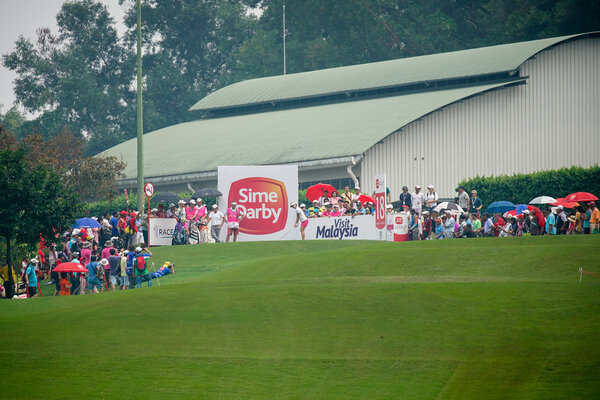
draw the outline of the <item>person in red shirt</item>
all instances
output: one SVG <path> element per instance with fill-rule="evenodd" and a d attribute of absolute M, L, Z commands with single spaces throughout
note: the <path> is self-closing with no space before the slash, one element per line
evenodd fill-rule
<path fill-rule="evenodd" d="M 166 218 L 166 212 L 164 208 L 164 204 L 160 203 L 158 206 L 158 210 L 156 212 L 156 217 L 161 218 Z"/>
<path fill-rule="evenodd" d="M 502 213 L 496 213 L 494 217 L 494 229 L 493 227 L 494 233 L 494 237 L 498 237 L 500 232 L 500 228 L 506 225 L 506 223 L 502 217 Z"/>
<path fill-rule="evenodd" d="M 137 241 L 137 236 L 138 228 L 136 222 L 136 213 L 134 210 L 132 213 L 131 211 L 131 216 L 128 221 L 128 225 L 130 229 L 130 231 L 129 246 L 136 246 L 138 242 Z"/>

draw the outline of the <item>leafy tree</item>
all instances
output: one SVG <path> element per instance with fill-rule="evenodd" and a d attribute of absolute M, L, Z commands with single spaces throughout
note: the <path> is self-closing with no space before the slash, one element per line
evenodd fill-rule
<path fill-rule="evenodd" d="M 193 104 L 209 93 L 223 86 L 236 62 L 235 54 L 242 44 L 251 34 L 255 18 L 246 14 L 246 2 L 238 0 L 142 0 L 142 41 L 144 48 L 143 71 L 145 77 L 144 100 L 144 126 L 146 131 L 151 131 L 170 125 L 192 119 L 194 115 L 187 111 Z M 133 46 L 136 20 L 135 7 L 131 6 L 128 11 L 126 21 L 129 31 L 128 41 Z"/>
<path fill-rule="evenodd" d="M 0 151 L 0 191 L 2 195 L 0 199 L 0 237 L 4 239 L 6 250 L 5 256 L 7 264 L 12 265 L 11 254 L 11 244 L 14 239 L 20 243 L 35 245 L 41 238 L 50 242 L 55 241 L 57 233 L 67 229 L 73 221 L 81 206 L 77 195 L 63 186 L 59 175 L 42 167 L 31 168 L 27 161 L 27 151 L 23 148 L 15 150 L 8 149 Z"/>
<path fill-rule="evenodd" d="M 14 84 L 17 101 L 29 112 L 41 114 L 29 125 L 30 131 L 46 132 L 51 135 L 59 134 L 66 127 L 89 139 L 88 153 L 94 153 L 134 136 L 133 122 L 134 98 L 129 87 L 134 69 L 131 58 L 120 43 L 114 23 L 105 6 L 92 0 L 83 0 L 74 2 L 65 2 L 57 16 L 58 35 L 54 35 L 47 29 L 38 29 L 37 44 L 21 37 L 17 42 L 14 51 L 2 57 L 4 66 L 18 74 Z"/>

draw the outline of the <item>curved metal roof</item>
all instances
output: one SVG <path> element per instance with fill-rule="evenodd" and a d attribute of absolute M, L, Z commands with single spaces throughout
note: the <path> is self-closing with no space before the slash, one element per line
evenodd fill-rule
<path fill-rule="evenodd" d="M 289 100 L 295 100 L 334 94 L 365 91 L 371 89 L 396 87 L 410 84 L 458 78 L 481 76 L 514 71 L 525 61 L 544 49 L 573 38 L 588 34 L 579 34 L 539 40 L 494 46 L 444 53 L 314 71 L 247 80 L 230 85 L 214 92 L 193 105 L 189 110 L 211 110 L 231 108 Z"/>
<path fill-rule="evenodd" d="M 381 140 L 406 125 L 438 109 L 465 98 L 524 80 L 410 94 L 374 99 L 219 118 L 197 120 L 168 127 L 144 135 L 144 169 L 147 179 L 154 177 L 173 177 L 184 174 L 213 171 L 220 165 L 257 165 L 291 163 L 348 156 L 360 155 Z M 128 180 L 136 177 L 137 155 L 136 139 L 132 139 L 105 151 L 100 155 L 114 155 L 128 163 L 124 173 Z"/>

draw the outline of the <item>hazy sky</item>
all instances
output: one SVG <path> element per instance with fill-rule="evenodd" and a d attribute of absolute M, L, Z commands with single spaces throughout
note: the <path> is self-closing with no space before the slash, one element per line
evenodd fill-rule
<path fill-rule="evenodd" d="M 0 54 L 5 54 L 14 50 L 14 44 L 20 35 L 35 41 L 37 27 L 49 27 L 53 33 L 57 33 L 56 16 L 65 0 L 0 0 L 0 14 L 2 18 L 0 25 Z M 16 76 L 13 72 L 3 67 L 0 62 L 0 105 L 3 105 L 2 113 L 6 112 L 14 103 L 13 85 L 12 83 Z M 127 6 L 127 1 L 123 6 L 119 6 L 119 0 L 101 0 L 108 8 L 112 16 L 118 24 L 118 28 L 121 33 L 124 29 L 122 22 L 124 13 L 123 9 Z"/>

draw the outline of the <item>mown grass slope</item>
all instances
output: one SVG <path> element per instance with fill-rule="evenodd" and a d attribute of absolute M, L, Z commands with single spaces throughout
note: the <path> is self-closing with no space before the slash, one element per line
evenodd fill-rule
<path fill-rule="evenodd" d="M 247 243 L 186 246 L 153 250 L 156 264 L 169 260 L 176 263 L 176 274 L 162 279 L 160 286 L 107 294 L 0 302 L 2 378 L 3 395 L 13 398 L 97 398 L 330 399 L 494 399 L 600 398 L 600 345 L 596 337 L 600 329 L 600 280 L 587 278 L 579 285 L 577 267 L 600 272 L 600 237 L 570 237 L 457 240 L 410 243 L 347 242 L 339 241 Z"/>

